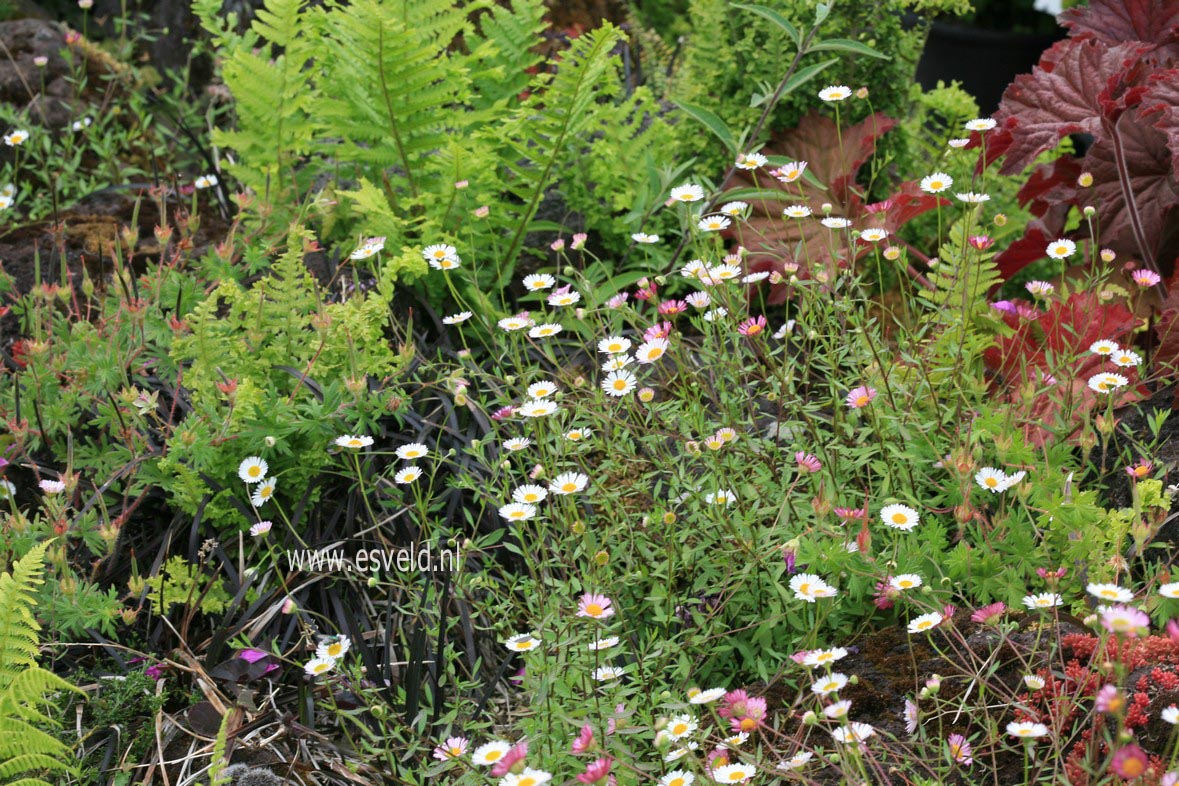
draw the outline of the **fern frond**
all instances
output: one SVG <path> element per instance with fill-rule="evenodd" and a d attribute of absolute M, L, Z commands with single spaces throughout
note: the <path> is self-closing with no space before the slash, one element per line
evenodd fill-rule
<path fill-rule="evenodd" d="M 542 0 L 517 0 L 505 6 L 495 5 L 475 18 L 478 32 L 467 36 L 468 52 L 467 65 L 471 72 L 471 82 L 474 93 L 471 100 L 473 110 L 482 111 L 500 107 L 520 94 L 527 88 L 531 79 L 530 71 L 544 59 L 536 50 L 542 40 L 541 35 L 546 27 L 544 20 L 546 9 Z"/>
<path fill-rule="evenodd" d="M 53 725 L 54 719 L 40 710 L 40 706 L 53 704 L 52 694 L 64 690 L 79 690 L 63 679 L 36 665 L 39 627 L 33 616 L 33 589 L 42 582 L 43 562 L 48 543 L 40 543 L 14 565 L 11 573 L 0 574 L 0 778 L 8 779 L 20 775 L 25 776 L 14 782 L 28 786 L 48 786 L 45 782 L 29 774 L 40 772 L 72 772 L 70 749 L 40 727 Z"/>
<path fill-rule="evenodd" d="M 623 35 L 617 28 L 607 24 L 576 39 L 563 55 L 556 76 L 538 76 L 532 97 L 510 117 L 497 134 L 504 145 L 503 166 L 509 178 L 508 186 L 523 202 L 525 207 L 504 257 L 504 262 L 510 269 L 521 249 L 524 237 L 545 190 L 551 186 L 559 165 L 572 157 L 573 145 L 592 124 L 592 108 L 595 102 L 611 95 L 617 87 L 615 60 L 611 52 Z M 537 111 L 542 102 L 544 111 Z"/>

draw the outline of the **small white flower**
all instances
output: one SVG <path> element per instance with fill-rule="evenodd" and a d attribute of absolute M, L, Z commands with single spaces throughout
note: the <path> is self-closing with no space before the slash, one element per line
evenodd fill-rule
<path fill-rule="evenodd" d="M 738 217 L 749 207 L 748 203 L 741 201 L 734 201 L 723 204 L 720 209 L 720 213 L 732 217 Z"/>
<path fill-rule="evenodd" d="M 238 468 L 238 474 L 241 480 L 248 484 L 252 484 L 260 482 L 265 479 L 268 469 L 268 465 L 266 461 L 260 457 L 253 456 L 243 459 Z"/>
<path fill-rule="evenodd" d="M 966 130 L 982 132 L 992 129 L 996 126 L 996 120 L 989 118 L 976 118 L 965 123 Z"/>
<path fill-rule="evenodd" d="M 849 219 L 840 217 L 826 217 L 821 220 L 822 225 L 830 229 L 844 229 L 850 227 L 852 223 Z"/>
<path fill-rule="evenodd" d="M 256 486 L 250 500 L 254 507 L 261 507 L 272 497 L 276 487 L 276 478 L 270 478 L 263 481 Z"/>
<path fill-rule="evenodd" d="M 698 229 L 702 231 L 709 232 L 721 231 L 728 228 L 731 224 L 731 220 L 727 217 L 722 215 L 708 216 L 700 219 L 697 225 Z"/>
<path fill-rule="evenodd" d="M 504 441 L 502 446 L 506 450 L 513 452 L 519 451 L 529 447 L 532 443 L 530 439 L 526 437 L 513 437 Z"/>
<path fill-rule="evenodd" d="M 85 117 L 75 121 L 71 124 L 71 129 L 74 131 L 80 131 L 92 124 L 92 119 L 89 117 Z"/>
<path fill-rule="evenodd" d="M 892 588 L 901 591 L 918 588 L 922 586 L 923 582 L 922 578 L 916 574 L 901 574 L 891 578 L 889 584 Z"/>
<path fill-rule="evenodd" d="M 504 642 L 504 646 L 509 650 L 515 652 L 523 652 L 530 651 L 539 647 L 541 643 L 540 639 L 529 633 L 514 635 Z"/>
<path fill-rule="evenodd" d="M 991 197 L 987 194 L 984 194 L 972 192 L 962 192 L 955 195 L 960 201 L 968 203 L 977 204 L 989 201 Z"/>
<path fill-rule="evenodd" d="M 768 160 L 765 156 L 759 153 L 738 154 L 735 163 L 736 167 L 743 170 L 755 170 L 765 165 Z"/>
<path fill-rule="evenodd" d="M 685 184 L 674 188 L 670 192 L 671 199 L 675 201 L 689 203 L 704 200 L 704 192 L 701 186 L 693 184 Z M 637 238 L 633 238 L 637 242 L 641 242 Z"/>
<path fill-rule="evenodd" d="M 935 628 L 943 622 L 944 618 L 942 614 L 937 612 L 932 612 L 917 617 L 910 621 L 908 625 L 908 632 L 911 634 L 926 632 Z"/>
<path fill-rule="evenodd" d="M 625 670 L 622 668 L 610 666 L 603 666 L 595 669 L 593 673 L 593 677 L 596 681 L 603 682 L 609 682 L 617 680 L 624 676 Z"/>
<path fill-rule="evenodd" d="M 526 402 L 519 407 L 518 412 L 522 417 L 534 418 L 547 416 L 552 414 L 558 410 L 557 404 L 550 400 L 538 399 L 534 399 Z"/>
<path fill-rule="evenodd" d="M 1173 704 L 1161 711 L 1161 718 L 1169 724 L 1174 725 L 1179 724 L 1179 708 Z"/>
<path fill-rule="evenodd" d="M 588 476 L 582 473 L 572 472 L 566 472 L 558 475 L 553 479 L 549 486 L 549 490 L 553 493 L 559 495 L 567 495 L 576 493 L 585 489 L 589 480 Z"/>
<path fill-rule="evenodd" d="M 713 688 L 700 691 L 694 694 L 689 697 L 689 702 L 693 704 L 700 705 L 712 703 L 724 697 L 727 691 L 723 688 Z"/>
<path fill-rule="evenodd" d="M 429 453 L 426 444 L 414 442 L 403 445 L 396 449 L 395 454 L 399 459 L 406 460 L 413 460 L 425 457 Z"/>
<path fill-rule="evenodd" d="M 884 240 L 888 237 L 888 231 L 882 228 L 869 228 L 862 231 L 859 236 L 861 240 L 874 243 Z"/>
<path fill-rule="evenodd" d="M 587 649 L 591 651 L 599 651 L 611 648 L 618 645 L 620 641 L 620 638 L 616 636 L 610 636 L 602 638 L 596 640 L 587 645 Z"/>
<path fill-rule="evenodd" d="M 474 315 L 469 311 L 464 311 L 443 318 L 442 322 L 447 325 L 453 325 L 462 323 L 469 319 Z"/>
<path fill-rule="evenodd" d="M 1071 256 L 1076 250 L 1076 246 L 1073 241 L 1066 239 L 1058 239 L 1048 244 L 1046 251 L 1047 255 L 1054 259 L 1060 260 Z"/>
<path fill-rule="evenodd" d="M 850 88 L 846 86 L 828 86 L 818 92 L 818 97 L 825 102 L 835 102 L 842 101 L 851 96 L 852 92 Z"/>
<path fill-rule="evenodd" d="M 446 269 L 449 267 L 457 267 L 461 261 L 459 256 L 455 247 L 447 244 L 433 244 L 425 247 L 422 251 L 422 255 L 425 260 L 433 266 L 439 269 Z M 440 267 L 441 263 L 449 263 L 447 267 Z"/>
<path fill-rule="evenodd" d="M 533 518 L 536 514 L 536 506 L 524 503 L 510 503 L 499 508 L 498 514 L 507 521 L 524 521 Z"/>
<path fill-rule="evenodd" d="M 880 518 L 886 526 L 903 531 L 909 531 L 916 527 L 920 521 L 919 513 L 912 508 L 899 504 L 893 504 L 884 507 L 880 513 Z"/>
<path fill-rule="evenodd" d="M 964 148 L 971 141 L 967 138 L 955 138 L 949 140 L 948 144 L 951 148 L 958 149 Z"/>
<path fill-rule="evenodd" d="M 950 188 L 953 184 L 953 180 L 951 176 L 943 172 L 935 172 L 921 179 L 920 187 L 923 191 L 933 194 L 940 193 Z"/>
<path fill-rule="evenodd" d="M 1099 355 L 1106 356 L 1111 355 L 1119 351 L 1120 348 L 1118 344 L 1108 339 L 1100 339 L 1089 346 L 1089 351 Z"/>
<path fill-rule="evenodd" d="M 206 174 L 198 177 L 194 182 L 194 187 L 199 190 L 210 188 L 218 185 L 219 181 L 215 174 Z"/>
<path fill-rule="evenodd" d="M 540 291 L 552 288 L 556 283 L 556 279 L 552 276 L 548 274 L 530 274 L 524 278 L 522 282 L 526 289 L 533 291 Z"/>
<path fill-rule="evenodd" d="M 413 483 L 421 477 L 423 473 L 421 469 L 415 465 L 410 465 L 399 470 L 394 476 L 394 480 L 397 484 L 406 485 Z"/>
<path fill-rule="evenodd" d="M 320 658 L 329 658 L 337 660 L 344 656 L 350 649 L 351 645 L 351 641 L 349 637 L 345 635 L 326 638 L 317 645 L 316 655 Z"/>
<path fill-rule="evenodd" d="M 1088 387 L 1095 392 L 1107 394 L 1111 393 L 1127 385 L 1129 380 L 1124 376 L 1114 373 L 1102 372 L 1091 377 L 1088 381 Z"/>
<path fill-rule="evenodd" d="M 670 718 L 665 728 L 666 733 L 669 738 L 673 740 L 679 740 L 689 736 L 698 729 L 698 722 L 689 715 L 677 715 Z"/>
<path fill-rule="evenodd" d="M 472 754 L 472 763 L 478 766 L 491 766 L 504 757 L 513 747 L 509 742 L 496 740 L 484 744 L 475 749 Z"/>
<path fill-rule="evenodd" d="M 1044 679 L 1035 675 L 1025 675 L 1023 678 L 1023 682 L 1029 691 L 1038 691 L 1044 688 L 1045 684 L 1046 684 Z"/>
<path fill-rule="evenodd" d="M 543 501 L 547 498 L 548 494 L 547 490 L 542 486 L 533 484 L 528 484 L 516 488 L 513 492 L 512 497 L 515 502 L 523 504 L 535 504 Z"/>
<path fill-rule="evenodd" d="M 350 435 L 346 434 L 336 438 L 335 442 L 336 446 L 353 449 L 358 449 L 371 446 L 374 441 L 371 436 L 363 435 Z"/>
<path fill-rule="evenodd" d="M 1059 594 L 1051 593 L 1041 593 L 1024 597 L 1022 601 L 1026 608 L 1032 610 L 1053 608 L 1059 606 L 1063 603 L 1063 599 Z"/>
<path fill-rule="evenodd" d="M 271 531 L 272 527 L 272 522 L 268 520 L 264 520 L 256 523 L 251 526 L 249 530 L 250 535 L 254 537 L 259 537 L 264 535 Z"/>
<path fill-rule="evenodd" d="M 813 213 L 809 207 L 802 205 L 792 205 L 783 209 L 783 216 L 790 218 L 803 218 L 808 217 Z"/>
<path fill-rule="evenodd" d="M 1113 363 L 1120 367 L 1135 367 L 1142 363 L 1142 357 L 1133 351 L 1125 350 L 1118 350 L 1112 354 L 1110 358 Z"/>
<path fill-rule="evenodd" d="M 309 676 L 318 676 L 333 670 L 337 663 L 336 659 L 330 658 L 317 657 L 304 665 L 305 673 Z"/>
<path fill-rule="evenodd" d="M 1103 583 L 1089 583 L 1085 589 L 1088 593 L 1102 600 L 1120 604 L 1124 604 L 1132 601 L 1134 597 L 1134 593 L 1130 590 L 1119 586 L 1115 584 Z"/>
<path fill-rule="evenodd" d="M 556 335 L 564 329 L 560 324 L 554 323 L 546 323 L 538 325 L 532 327 L 529 332 L 529 336 L 533 338 L 546 338 Z"/>
<path fill-rule="evenodd" d="M 653 244 L 658 243 L 660 239 L 659 235 L 643 233 L 634 233 L 631 237 L 634 242 L 641 244 Z"/>

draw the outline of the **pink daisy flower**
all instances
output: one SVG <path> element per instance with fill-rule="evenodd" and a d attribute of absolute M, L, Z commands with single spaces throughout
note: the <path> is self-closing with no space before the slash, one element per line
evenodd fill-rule
<path fill-rule="evenodd" d="M 615 611 L 613 608 L 611 599 L 601 594 L 587 593 L 580 598 L 577 617 L 587 617 L 595 619 L 604 619 L 614 615 Z"/>
<path fill-rule="evenodd" d="M 1140 269 L 1132 272 L 1131 275 L 1132 280 L 1141 287 L 1146 288 L 1152 287 L 1158 285 L 1161 281 L 1161 276 L 1157 273 L 1148 269 Z"/>
<path fill-rule="evenodd" d="M 973 763 L 972 754 L 972 746 L 962 734 L 952 734 L 946 739 L 949 746 L 950 753 L 955 762 L 968 767 Z"/>
<path fill-rule="evenodd" d="M 469 746 L 469 740 L 464 737 L 450 737 L 443 743 L 435 747 L 432 757 L 443 762 L 461 756 L 466 753 Z"/>
<path fill-rule="evenodd" d="M 665 316 L 673 316 L 687 310 L 688 304 L 682 300 L 667 300 L 660 303 L 657 310 L 660 315 Z"/>
<path fill-rule="evenodd" d="M 595 784 L 609 777 L 613 761 L 610 757 L 605 757 L 596 760 L 587 765 L 585 772 L 577 776 L 577 781 L 586 784 Z"/>
<path fill-rule="evenodd" d="M 581 728 L 579 733 L 572 743 L 570 751 L 574 754 L 580 754 L 585 752 L 594 744 L 594 736 L 592 728 L 589 724 L 585 724 Z"/>
<path fill-rule="evenodd" d="M 758 335 L 766 329 L 768 323 L 764 315 L 759 315 L 758 317 L 746 319 L 739 324 L 738 328 L 738 332 L 745 337 L 752 337 Z"/>
<path fill-rule="evenodd" d="M 521 742 L 513 747 L 496 762 L 491 771 L 492 777 L 502 777 L 508 774 L 515 764 L 523 761 L 527 754 L 528 750 L 527 742 Z"/>
<path fill-rule="evenodd" d="M 806 453 L 802 450 L 795 453 L 796 463 L 800 471 L 804 473 L 816 473 L 821 470 L 822 465 L 818 458 L 811 454 Z"/>
<path fill-rule="evenodd" d="M 873 401 L 877 394 L 876 389 L 865 386 L 859 386 L 850 391 L 847 395 L 845 401 L 849 409 L 857 409 L 865 407 Z"/>

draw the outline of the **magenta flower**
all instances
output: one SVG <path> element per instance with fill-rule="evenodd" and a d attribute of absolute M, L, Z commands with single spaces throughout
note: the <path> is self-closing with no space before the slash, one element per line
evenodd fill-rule
<path fill-rule="evenodd" d="M 521 742 L 512 748 L 500 759 L 496 762 L 491 771 L 491 775 L 498 778 L 507 775 L 515 764 L 523 761 L 527 754 L 528 750 L 528 746 L 527 742 Z"/>
<path fill-rule="evenodd" d="M 765 330 L 768 324 L 764 315 L 760 315 L 755 318 L 749 318 L 741 322 L 737 328 L 739 333 L 745 337 L 750 338 L 759 334 Z"/>
<path fill-rule="evenodd" d="M 846 404 L 849 409 L 859 409 L 865 407 L 873 401 L 877 395 L 877 391 L 873 388 L 865 386 L 859 386 L 850 391 L 846 397 Z"/>
<path fill-rule="evenodd" d="M 1125 468 L 1126 473 L 1134 480 L 1138 480 L 1148 477 L 1153 470 L 1153 464 L 1148 460 L 1144 458 L 1140 458 L 1135 464 Z"/>
<path fill-rule="evenodd" d="M 587 233 L 575 233 L 572 237 L 570 248 L 573 250 L 578 250 L 583 248 L 588 238 Z"/>
<path fill-rule="evenodd" d="M 783 549 L 783 557 L 787 572 L 790 575 L 794 575 L 796 568 L 796 555 L 794 549 Z"/>
<path fill-rule="evenodd" d="M 972 621 L 980 624 L 991 625 L 995 625 L 999 623 L 1007 610 L 1006 604 L 1002 602 L 995 602 L 982 607 L 973 612 L 971 616 Z"/>
<path fill-rule="evenodd" d="M 629 294 L 625 292 L 621 292 L 616 294 L 607 300 L 605 306 L 610 309 L 617 309 L 622 307 L 628 300 Z"/>
<path fill-rule="evenodd" d="M 991 307 L 1003 313 L 1013 315 L 1017 313 L 1017 307 L 1013 302 L 1006 300 L 998 301 L 991 304 Z"/>
<path fill-rule="evenodd" d="M 655 324 L 645 330 L 643 337 L 645 341 L 651 341 L 655 339 L 668 338 L 672 331 L 672 324 L 665 320 L 664 322 Z"/>
<path fill-rule="evenodd" d="M 906 697 L 904 704 L 904 708 L 903 715 L 905 723 L 906 732 L 911 735 L 915 734 L 919 721 L 919 709 L 917 704 Z"/>
<path fill-rule="evenodd" d="M 866 519 L 868 513 L 867 508 L 860 508 L 856 509 L 845 507 L 835 507 L 833 511 L 836 516 L 840 519 L 842 524 L 846 524 L 853 520 L 861 520 Z"/>
<path fill-rule="evenodd" d="M 660 315 L 665 316 L 674 316 L 687 310 L 688 304 L 682 300 L 667 300 L 660 303 L 657 310 Z"/>
<path fill-rule="evenodd" d="M 1161 276 L 1157 273 L 1148 269 L 1140 269 L 1132 272 L 1131 275 L 1132 280 L 1141 287 L 1146 288 L 1152 287 L 1158 285 L 1161 281 Z"/>
<path fill-rule="evenodd" d="M 981 251 L 984 251 L 990 248 L 995 242 L 993 238 L 985 235 L 977 235 L 968 237 L 968 243 L 974 248 Z"/>
<path fill-rule="evenodd" d="M 1109 632 L 1134 637 L 1139 633 L 1148 629 L 1150 620 L 1147 614 L 1138 609 L 1121 605 L 1107 608 L 1101 615 L 1101 623 Z"/>
<path fill-rule="evenodd" d="M 962 734 L 951 734 L 947 739 L 951 755 L 954 761 L 964 766 L 969 767 L 973 763 L 972 754 L 972 746 Z"/>
<path fill-rule="evenodd" d="M 613 608 L 611 599 L 601 594 L 586 593 L 580 598 L 577 617 L 587 617 L 595 619 L 605 619 L 614 615 L 615 611 Z"/>
<path fill-rule="evenodd" d="M 901 594 L 896 588 L 891 585 L 891 576 L 887 576 L 881 581 L 877 582 L 875 589 L 874 605 L 879 609 L 886 610 L 893 607 L 895 599 Z"/>
<path fill-rule="evenodd" d="M 822 467 L 821 463 L 818 458 L 811 454 L 806 453 L 798 450 L 795 454 L 796 463 L 801 473 L 816 473 L 820 471 Z"/>
<path fill-rule="evenodd" d="M 594 743 L 594 736 L 592 728 L 589 724 L 585 724 L 581 728 L 579 733 L 572 743 L 570 751 L 574 754 L 580 754 L 586 752 Z"/>
<path fill-rule="evenodd" d="M 499 421 L 507 419 L 513 416 L 515 412 L 515 406 L 505 406 L 495 411 L 491 414 L 491 418 L 496 421 Z"/>
<path fill-rule="evenodd" d="M 1116 775 L 1127 780 L 1137 778 L 1145 774 L 1149 766 L 1149 760 L 1145 752 L 1137 744 L 1132 743 L 1121 748 L 1113 754 L 1111 768 Z"/>
<path fill-rule="evenodd" d="M 1115 712 L 1121 709 L 1123 703 L 1120 691 L 1115 685 L 1104 685 L 1097 693 L 1095 699 L 1095 710 L 1099 713 Z"/>
<path fill-rule="evenodd" d="M 750 698 L 745 690 L 738 689 L 726 693 L 718 710 L 720 717 L 727 718 L 743 716 L 746 710 L 746 704 Z"/>
<path fill-rule="evenodd" d="M 576 780 L 581 783 L 588 784 L 597 784 L 605 781 L 610 775 L 613 760 L 607 756 L 596 760 L 587 765 L 585 772 L 577 776 Z"/>

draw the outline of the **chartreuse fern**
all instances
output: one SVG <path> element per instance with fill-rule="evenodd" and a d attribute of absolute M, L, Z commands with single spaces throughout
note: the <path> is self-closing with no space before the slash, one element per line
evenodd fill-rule
<path fill-rule="evenodd" d="M 11 786 L 48 786 L 47 782 L 35 776 L 39 773 L 73 773 L 69 747 L 44 730 L 57 722 L 41 708 L 54 705 L 53 694 L 63 691 L 78 691 L 75 687 L 37 664 L 39 626 L 33 615 L 35 587 L 42 582 L 43 561 L 47 544 L 35 546 L 24 558 L 15 563 L 11 573 L 0 574 L 0 781 Z"/>
<path fill-rule="evenodd" d="M 217 136 L 234 161 L 229 170 L 261 198 L 254 203 L 274 220 L 298 220 L 302 211 L 321 223 L 321 239 L 354 242 L 358 235 L 383 236 L 394 251 L 440 241 L 457 245 L 484 289 L 511 270 L 529 233 L 543 227 L 535 219 L 542 196 L 562 182 L 570 182 L 581 196 L 594 192 L 586 168 L 571 165 L 592 145 L 602 161 L 626 157 L 628 165 L 609 173 L 609 190 L 621 202 L 598 202 L 594 208 L 628 215 L 619 205 L 643 202 L 655 158 L 644 154 L 667 140 L 658 133 L 639 133 L 640 123 L 619 113 L 641 113 L 643 127 L 669 128 L 651 109 L 652 99 L 618 103 L 617 61 L 612 52 L 622 35 L 610 25 L 577 38 L 556 64 L 544 65 L 538 53 L 545 10 L 543 0 L 414 0 L 329 0 L 313 7 L 304 0 L 269 0 L 248 33 L 237 37 L 222 19 L 216 0 L 197 0 L 194 6 L 222 53 L 224 81 L 237 99 L 236 129 Z M 608 228 L 622 238 L 640 227 L 638 214 Z M 496 260 L 492 267 L 474 254 L 477 248 Z M 632 131 L 603 135 L 602 129 L 629 126 Z M 487 215 L 472 221 L 473 210 L 488 205 Z"/>

